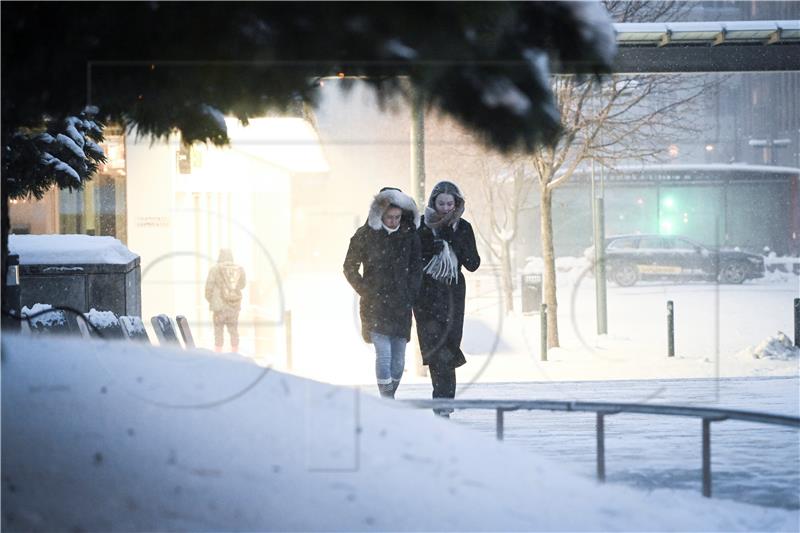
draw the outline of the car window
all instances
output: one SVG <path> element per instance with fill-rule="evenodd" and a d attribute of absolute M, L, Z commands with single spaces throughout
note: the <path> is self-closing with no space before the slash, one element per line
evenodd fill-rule
<path fill-rule="evenodd" d="M 624 249 L 635 249 L 636 245 L 637 239 L 631 238 L 627 238 L 623 239 L 618 239 L 614 240 L 608 245 L 608 249 L 613 249 L 617 250 Z"/>
<path fill-rule="evenodd" d="M 658 237 L 644 237 L 640 239 L 639 246 L 639 250 L 646 249 L 651 250 L 656 249 L 660 250 L 665 248 L 662 238 Z"/>
<path fill-rule="evenodd" d="M 674 245 L 674 249 L 684 251 L 695 251 L 696 245 L 693 243 L 684 239 L 676 239 Z"/>

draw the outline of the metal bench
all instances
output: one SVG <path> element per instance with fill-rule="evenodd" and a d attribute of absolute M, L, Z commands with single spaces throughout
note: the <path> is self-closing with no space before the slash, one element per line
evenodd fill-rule
<path fill-rule="evenodd" d="M 68 313 L 61 309 L 53 308 L 38 308 L 34 310 L 27 310 L 27 308 L 23 308 L 22 315 L 23 319 L 22 324 L 22 331 L 35 335 L 55 335 L 78 336 L 82 335 L 78 320 L 72 313 Z"/>
<path fill-rule="evenodd" d="M 123 316 L 125 315 L 119 317 L 119 322 L 124 335 L 128 339 L 132 341 L 149 343 L 151 342 L 141 318 L 137 316 Z"/>
<path fill-rule="evenodd" d="M 84 337 L 93 338 L 99 338 L 108 340 L 117 339 L 127 339 L 119 321 L 119 317 L 111 311 L 98 311 L 92 308 L 89 313 L 82 314 L 93 327 L 87 327 L 83 321 L 79 322 L 83 330 L 85 327 Z"/>
<path fill-rule="evenodd" d="M 160 314 L 151 318 L 151 323 L 157 337 L 158 341 L 161 346 L 175 346 L 180 347 L 181 345 L 180 341 L 176 333 L 176 328 L 172 319 L 167 314 Z"/>

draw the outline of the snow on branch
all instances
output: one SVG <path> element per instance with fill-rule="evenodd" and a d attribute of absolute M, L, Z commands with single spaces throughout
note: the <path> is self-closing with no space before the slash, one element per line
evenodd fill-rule
<path fill-rule="evenodd" d="M 103 141 L 102 126 L 93 120 L 97 108 L 88 108 L 84 112 L 61 119 L 51 119 L 46 125 L 46 131 L 19 131 L 13 135 L 3 151 L 3 185 L 8 188 L 10 198 L 18 198 L 30 195 L 40 199 L 53 184 L 61 188 L 80 189 L 95 173 L 99 164 L 105 161 L 105 156 L 99 143 Z"/>

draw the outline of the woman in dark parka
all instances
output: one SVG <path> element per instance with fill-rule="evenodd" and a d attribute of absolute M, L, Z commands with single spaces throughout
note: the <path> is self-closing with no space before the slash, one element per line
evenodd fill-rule
<path fill-rule="evenodd" d="M 424 270 L 422 287 L 414 308 L 417 330 L 423 361 L 429 368 L 433 389 L 432 398 L 454 398 L 456 386 L 456 368 L 467 362 L 460 347 L 463 329 L 466 288 L 461 266 L 473 273 L 479 266 L 480 262 L 473 230 L 469 222 L 462 218 L 465 205 L 464 196 L 456 185 L 447 181 L 441 181 L 433 188 L 418 233 L 421 241 Z M 449 416 L 450 410 L 437 410 L 438 415 Z"/>
<path fill-rule="evenodd" d="M 367 222 L 357 230 L 351 239 L 343 267 L 345 277 L 360 297 L 360 314 L 362 326 L 362 336 L 365 341 L 374 345 L 376 353 L 376 379 L 381 396 L 393 398 L 401 380 L 404 368 L 406 343 L 410 340 L 412 313 L 411 309 L 420 289 L 422 270 L 420 243 L 417 233 L 418 211 L 413 199 L 396 188 L 384 188 L 375 197 L 371 205 Z M 364 272 L 358 273 L 362 265 Z"/>

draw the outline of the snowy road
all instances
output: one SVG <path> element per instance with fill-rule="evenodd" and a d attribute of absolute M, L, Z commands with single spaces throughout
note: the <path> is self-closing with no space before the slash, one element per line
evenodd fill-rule
<path fill-rule="evenodd" d="M 741 409 L 800 416 L 800 389 L 796 378 L 736 378 L 732 379 L 640 380 L 599 382 L 515 383 L 480 383 L 459 391 L 459 399 L 541 399 L 643 402 Z M 789 509 L 800 509 L 800 431 L 790 428 L 732 421 L 712 423 L 712 468 L 714 497 Z M 607 481 L 650 490 L 665 488 L 701 491 L 701 421 L 692 418 L 619 414 L 605 418 Z M 506 413 L 505 441 L 521 445 L 562 463 L 564 467 L 586 476 L 595 476 L 595 414 L 533 411 Z M 495 412 L 470 410 L 456 413 L 451 420 L 493 435 L 495 431 Z M 397 399 L 429 398 L 430 385 L 401 385 Z"/>

